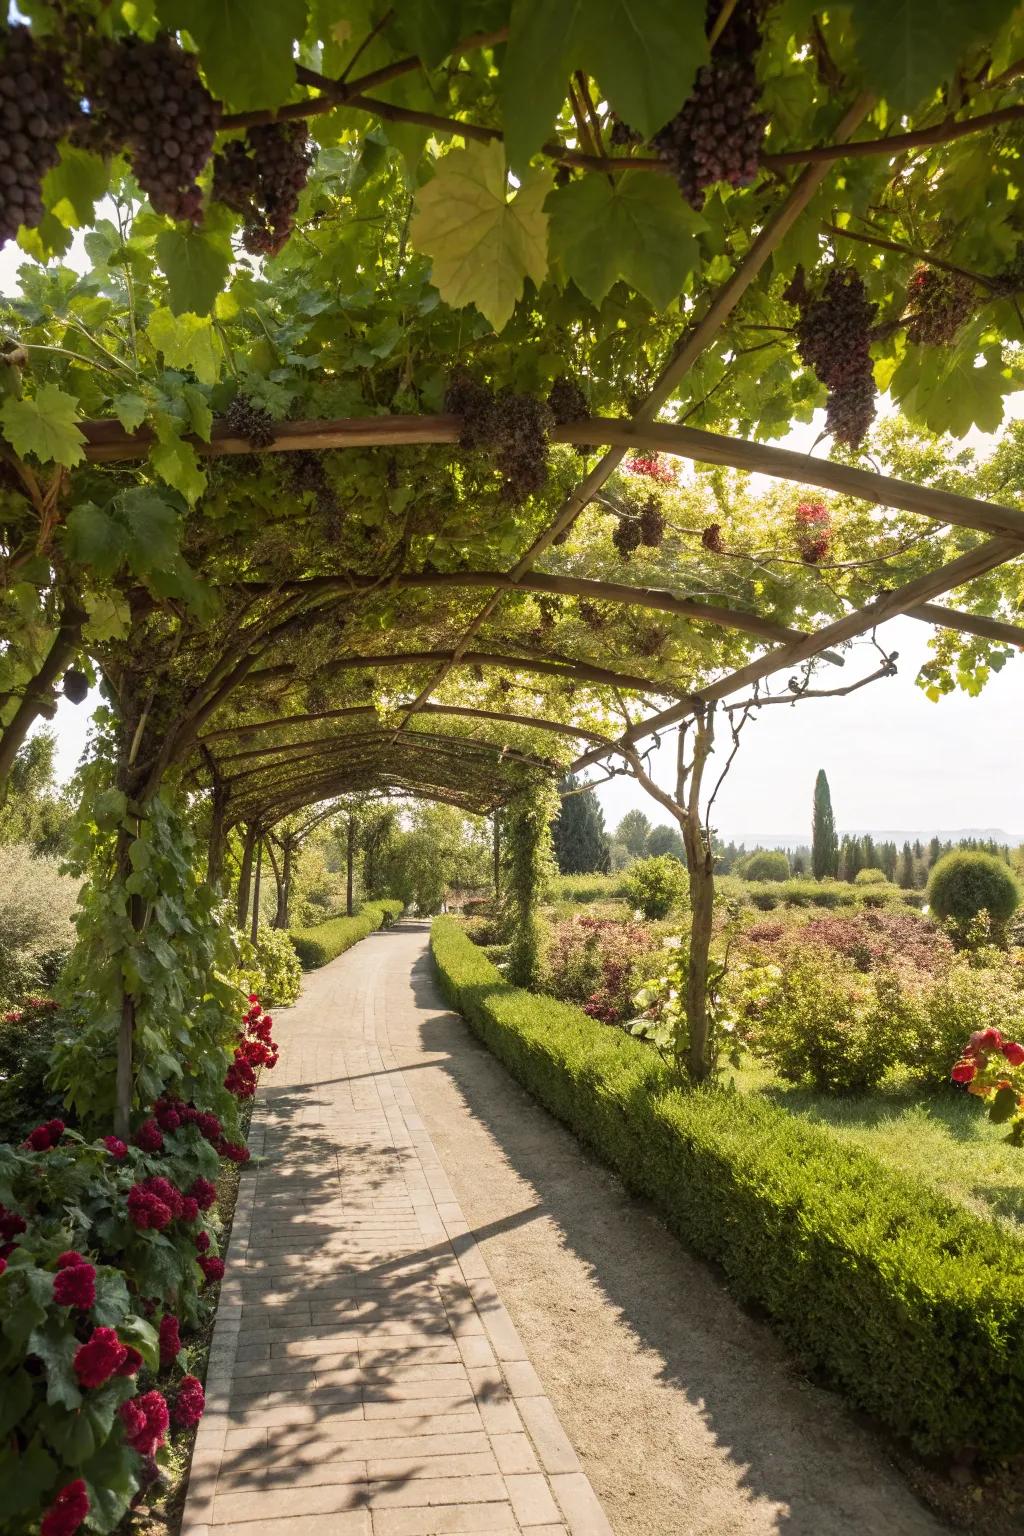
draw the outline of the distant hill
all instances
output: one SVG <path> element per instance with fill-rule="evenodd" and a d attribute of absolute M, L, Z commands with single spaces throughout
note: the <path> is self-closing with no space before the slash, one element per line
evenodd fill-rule
<path fill-rule="evenodd" d="M 839 828 L 840 835 L 862 836 L 869 835 L 877 842 L 895 842 L 901 846 L 905 841 L 926 843 L 936 836 L 943 842 L 957 842 L 963 839 L 991 840 L 1014 847 L 1024 842 L 1024 833 L 1006 831 L 1000 828 L 978 828 L 972 827 L 956 829 L 931 828 L 911 830 L 901 830 L 866 828 L 848 828 L 844 826 Z M 720 840 L 751 848 L 757 846 L 774 849 L 792 849 L 810 846 L 810 827 L 800 832 L 776 833 L 743 831 L 718 833 Z"/>

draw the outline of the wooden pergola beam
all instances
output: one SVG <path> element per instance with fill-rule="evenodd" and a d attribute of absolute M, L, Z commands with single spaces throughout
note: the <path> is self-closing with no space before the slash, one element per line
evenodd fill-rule
<path fill-rule="evenodd" d="M 1024 647 L 1024 627 L 1004 621 L 947 608 L 933 604 L 922 604 L 906 610 L 906 615 L 937 627 L 945 628 L 999 641 L 1018 647 Z"/>
<path fill-rule="evenodd" d="M 580 738 L 611 745 L 610 739 L 581 727 L 536 716 L 524 716 L 496 710 L 436 703 L 432 703 L 423 710 L 428 714 L 486 721 Z M 306 714 L 259 721 L 240 726 L 220 728 L 206 733 L 202 739 L 207 745 L 213 739 L 231 735 L 240 736 L 257 733 L 286 724 L 331 718 L 379 717 L 375 706 L 368 704 L 347 707 L 315 714 Z M 382 732 L 393 731 L 393 727 L 382 727 Z"/>
<path fill-rule="evenodd" d="M 353 670 L 368 670 L 436 663 L 450 659 L 453 665 L 510 668 L 581 682 L 616 687 L 632 691 L 681 697 L 688 696 L 691 690 L 682 690 L 670 684 L 628 673 L 621 673 L 582 662 L 550 660 L 483 651 L 467 651 L 457 658 L 447 650 L 424 651 L 340 657 L 324 663 L 309 674 L 312 679 Z M 247 680 L 258 685 L 261 679 L 291 675 L 295 670 L 290 664 L 253 671 Z"/>

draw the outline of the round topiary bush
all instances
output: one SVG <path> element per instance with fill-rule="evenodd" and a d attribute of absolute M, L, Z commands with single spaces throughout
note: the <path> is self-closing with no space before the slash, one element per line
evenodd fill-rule
<path fill-rule="evenodd" d="M 941 858 L 932 869 L 927 891 L 928 905 L 936 916 L 962 927 L 974 921 L 980 912 L 987 911 L 994 925 L 1002 928 L 1012 919 L 1021 901 L 1021 890 L 1010 867 L 996 856 L 981 852 L 954 851 Z"/>
<path fill-rule="evenodd" d="M 854 879 L 854 884 L 861 886 L 868 885 L 883 885 L 889 883 L 883 870 L 873 867 L 869 867 L 859 870 Z"/>
<path fill-rule="evenodd" d="M 745 858 L 741 863 L 739 872 L 743 878 L 753 881 L 784 881 L 790 878 L 790 864 L 787 854 L 781 850 L 757 850 Z"/>

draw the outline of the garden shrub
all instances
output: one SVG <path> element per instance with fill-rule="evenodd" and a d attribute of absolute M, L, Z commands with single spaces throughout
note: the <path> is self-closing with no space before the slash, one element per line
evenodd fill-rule
<path fill-rule="evenodd" d="M 643 963 L 656 953 L 660 955 L 660 941 L 647 926 L 632 922 L 610 921 L 577 915 L 568 921 L 552 925 L 545 953 L 541 987 L 562 1000 L 579 1003 L 589 1015 L 606 1023 L 620 1023 L 633 1013 L 632 1000 L 642 978 L 651 967 Z"/>
<path fill-rule="evenodd" d="M 996 930 L 1006 929 L 1021 902 L 1021 890 L 1011 868 L 995 855 L 980 852 L 954 851 L 940 858 L 932 869 L 927 890 L 929 908 L 939 917 L 949 922 L 962 935 L 980 914 L 986 911 Z"/>
<path fill-rule="evenodd" d="M 717 1090 L 676 1091 L 657 1053 L 620 1031 L 604 1029 L 577 1008 L 509 986 L 451 920 L 434 923 L 432 946 L 443 990 L 513 1075 L 619 1173 L 630 1188 L 654 1202 L 674 1232 L 694 1251 L 719 1264 L 737 1297 L 764 1310 L 807 1368 L 823 1371 L 856 1407 L 870 1413 L 923 1453 L 949 1455 L 979 1446 L 995 1446 L 1008 1457 L 1024 1447 L 1024 1246 L 993 1223 L 984 1220 L 765 1100 Z"/>
<path fill-rule="evenodd" d="M 860 869 L 854 877 L 854 885 L 859 886 L 874 886 L 890 884 L 883 870 L 872 867 Z"/>
<path fill-rule="evenodd" d="M 71 1026 L 69 1020 L 52 1000 L 33 998 L 27 1000 L 22 1008 L 7 1011 L 0 1018 L 0 1142 L 21 1140 L 36 1122 L 61 1112 L 61 1095 L 46 1084 L 54 1044 L 59 1034 Z"/>
<path fill-rule="evenodd" d="M 780 882 L 789 880 L 791 872 L 789 859 L 785 851 L 762 849 L 749 854 L 739 861 L 739 865 L 735 872 L 744 879 L 761 882 L 765 881 Z"/>
<path fill-rule="evenodd" d="M 743 933 L 743 947 L 763 959 L 773 958 L 781 964 L 789 954 L 825 949 L 846 957 L 864 972 L 886 965 L 908 965 L 923 972 L 936 973 L 953 961 L 953 948 L 946 934 L 923 916 L 891 907 L 886 910 L 854 910 L 807 917 L 804 913 L 788 913 L 752 924 Z"/>
<path fill-rule="evenodd" d="M 375 930 L 388 925 L 401 915 L 404 908 L 400 901 L 389 898 L 361 904 L 358 913 L 352 917 L 339 916 L 307 929 L 292 929 L 290 937 L 303 970 L 316 969 L 328 963 Z"/>
<path fill-rule="evenodd" d="M 268 1007 L 274 1008 L 291 1006 L 298 999 L 302 971 L 293 941 L 287 932 L 262 924 L 258 929 L 255 945 L 247 934 L 236 931 L 235 938 L 239 954 L 239 964 L 234 976 L 242 991 L 259 995 Z"/>
<path fill-rule="evenodd" d="M 35 855 L 27 844 L 0 845 L 0 1008 L 10 1008 L 31 993 L 47 990 L 56 980 L 74 942 L 73 918 L 78 896 L 78 881 L 61 874 L 58 859 Z"/>
<path fill-rule="evenodd" d="M 648 919 L 663 918 L 686 898 L 687 878 L 685 869 L 676 858 L 667 855 L 635 860 L 625 873 L 622 883 L 627 900 Z"/>
<path fill-rule="evenodd" d="M 1024 1002 L 1017 978 L 1008 966 L 980 967 L 961 959 L 947 969 L 929 987 L 923 997 L 923 1009 L 918 1026 L 916 1064 L 928 1079 L 937 1084 L 948 1082 L 951 1064 L 959 1055 L 966 1040 L 977 1031 L 994 1027 L 1009 1038 L 1016 1039 L 1024 1032 Z"/>
<path fill-rule="evenodd" d="M 45 1510 L 44 1531 L 74 1530 L 84 1521 L 101 1536 L 119 1526 L 135 1494 L 152 1480 L 155 1454 L 175 1432 L 191 1429 L 204 1412 L 203 1388 L 196 1377 L 183 1373 L 182 1333 L 208 1320 L 224 1265 L 218 1253 L 220 1224 L 212 1213 L 222 1161 L 244 1163 L 250 1154 L 230 1137 L 238 1131 L 238 1103 L 253 1096 L 258 1068 L 277 1063 L 269 1018 L 251 998 L 239 1034 L 237 1016 L 231 1021 L 235 1050 L 225 1052 L 224 1097 L 233 1107 L 226 1118 L 167 1094 L 137 1114 L 130 1146 L 112 1135 L 89 1140 L 54 1117 L 35 1127 L 20 1145 L 0 1145 L 0 1474 L 4 1532 L 16 1536 L 37 1532 Z M 80 1518 L 66 1524 L 61 1517 L 72 1502 Z"/>
<path fill-rule="evenodd" d="M 837 880 L 792 879 L 781 882 L 753 882 L 730 876 L 716 878 L 716 887 L 722 894 L 763 911 L 772 911 L 785 907 L 805 908 L 820 907 L 832 910 L 844 907 L 882 908 L 903 905 L 920 911 L 922 899 L 921 893 L 903 890 L 888 883 L 863 885 Z"/>
<path fill-rule="evenodd" d="M 583 875 L 553 875 L 548 882 L 548 894 L 552 902 L 567 902 L 573 905 L 588 905 L 593 902 L 620 898 L 625 895 L 625 871 L 610 875 L 593 874 Z"/>

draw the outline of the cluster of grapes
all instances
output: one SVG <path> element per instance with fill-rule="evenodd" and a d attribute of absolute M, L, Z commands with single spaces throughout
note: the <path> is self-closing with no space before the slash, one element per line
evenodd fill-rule
<path fill-rule="evenodd" d="M 238 392 L 227 409 L 225 420 L 232 434 L 243 438 L 255 449 L 266 449 L 275 441 L 274 421 L 271 415 L 243 392 Z"/>
<path fill-rule="evenodd" d="M 26 26 L 13 26 L 0 32 L 0 244 L 15 236 L 20 226 L 37 226 L 44 214 L 41 192 L 43 177 L 57 163 L 59 140 L 67 134 L 76 114 L 76 105 L 64 82 L 60 60 L 54 53 L 37 43 Z"/>
<path fill-rule="evenodd" d="M 577 605 L 580 618 L 592 630 L 597 631 L 605 627 L 607 616 L 597 604 L 582 598 Z"/>
<path fill-rule="evenodd" d="M 657 656 L 663 648 L 667 637 L 664 631 L 654 624 L 640 624 L 635 627 L 632 644 L 638 655 L 649 658 Z"/>
<path fill-rule="evenodd" d="M 548 405 L 554 421 L 558 426 L 588 418 L 589 408 L 586 396 L 578 383 L 566 375 L 562 375 L 554 381 L 548 396 Z"/>
<path fill-rule="evenodd" d="M 613 545 L 623 560 L 628 560 L 633 552 L 643 541 L 640 519 L 631 515 L 617 518 L 611 537 Z"/>
<path fill-rule="evenodd" d="M 314 451 L 304 450 L 284 455 L 286 475 L 290 488 L 297 494 L 311 494 L 316 510 L 324 516 L 332 517 L 338 513 L 338 502 L 332 485 L 327 475 L 320 455 Z"/>
<path fill-rule="evenodd" d="M 221 109 L 200 80 L 196 55 L 183 50 L 173 38 L 163 33 L 150 42 L 134 36 L 103 43 L 87 71 L 86 92 L 91 110 L 82 132 L 83 141 L 101 152 L 112 153 L 126 149 L 137 180 L 157 211 L 173 218 L 200 222 L 203 196 L 195 180 L 211 155 Z"/>
<path fill-rule="evenodd" d="M 831 516 L 825 504 L 819 501 L 808 501 L 799 503 L 796 511 L 797 539 L 802 559 L 809 565 L 816 565 L 828 557 L 831 544 Z"/>
<path fill-rule="evenodd" d="M 863 282 L 855 268 L 832 267 L 817 297 L 808 289 L 802 268 L 798 268 L 783 296 L 801 310 L 795 329 L 801 358 L 828 390 L 826 426 L 837 442 L 852 448 L 859 447 L 875 415 L 875 387 L 870 352 L 871 330 L 877 306 L 868 300 Z"/>
<path fill-rule="evenodd" d="M 485 385 L 461 369 L 451 379 L 445 400 L 446 410 L 462 418 L 460 445 L 465 448 L 484 451 L 491 455 L 504 478 L 503 497 L 513 503 L 519 503 L 543 488 L 547 480 L 548 432 L 552 423 L 552 413 L 545 403 L 505 388 L 495 394 Z"/>
<path fill-rule="evenodd" d="M 956 273 L 950 273 L 927 266 L 919 266 L 913 274 L 908 285 L 908 301 L 913 307 L 906 329 L 907 339 L 913 343 L 929 345 L 947 345 L 952 342 L 962 325 L 973 316 L 978 306 L 977 289 L 969 277 Z"/>
<path fill-rule="evenodd" d="M 660 546 L 664 537 L 666 521 L 659 505 L 654 497 L 649 497 L 641 511 L 639 518 L 640 542 L 647 547 L 655 548 Z"/>
<path fill-rule="evenodd" d="M 272 255 L 280 251 L 291 233 L 300 195 L 306 184 L 313 159 L 305 126 L 300 123 L 271 123 L 250 128 L 244 140 L 230 140 L 213 161 L 213 197 L 245 218 L 243 242 L 247 250 L 257 255 Z"/>
<path fill-rule="evenodd" d="M 718 522 L 713 522 L 705 527 L 701 535 L 702 546 L 710 552 L 716 554 L 722 554 L 726 551 L 721 526 Z"/>
<path fill-rule="evenodd" d="M 89 689 L 88 679 L 84 673 L 77 669 L 72 668 L 64 673 L 62 681 L 62 693 L 73 704 L 77 705 L 83 702 L 87 696 Z"/>

